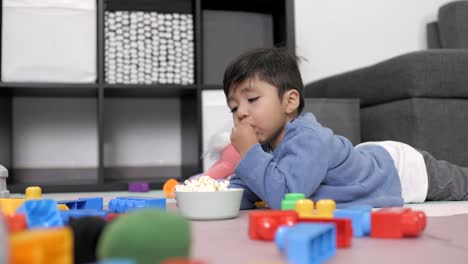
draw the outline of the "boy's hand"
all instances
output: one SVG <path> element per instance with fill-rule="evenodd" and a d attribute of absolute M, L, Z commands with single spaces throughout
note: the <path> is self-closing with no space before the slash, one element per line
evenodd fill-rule
<path fill-rule="evenodd" d="M 244 157 L 251 147 L 257 143 L 258 143 L 258 139 L 255 130 L 251 125 L 246 122 L 240 122 L 232 128 L 231 135 L 231 143 L 240 155 Z"/>

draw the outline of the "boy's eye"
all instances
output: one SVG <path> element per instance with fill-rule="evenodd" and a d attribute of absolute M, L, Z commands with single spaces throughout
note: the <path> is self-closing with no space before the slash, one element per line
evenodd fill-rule
<path fill-rule="evenodd" d="M 238 107 L 233 107 L 230 111 L 232 112 L 230 113 L 235 113 L 236 112 Z"/>
<path fill-rule="evenodd" d="M 252 98 L 251 98 L 247 100 L 251 103 L 254 102 L 259 99 L 259 96 Z"/>

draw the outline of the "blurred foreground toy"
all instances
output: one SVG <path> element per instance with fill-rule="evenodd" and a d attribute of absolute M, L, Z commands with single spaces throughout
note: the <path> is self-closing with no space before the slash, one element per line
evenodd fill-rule
<path fill-rule="evenodd" d="M 153 209 L 143 209 L 121 215 L 106 225 L 98 242 L 97 253 L 99 260 L 120 258 L 123 259 L 133 259 L 137 264 L 158 263 L 165 259 L 173 257 L 181 257 L 188 258 L 190 253 L 191 239 L 191 233 L 190 222 L 182 216 L 164 211 Z"/>
<path fill-rule="evenodd" d="M 91 263 L 96 261 L 97 257 L 96 250 L 99 239 L 107 223 L 107 221 L 99 217 L 85 217 L 77 219 L 71 218 L 68 224 L 73 231 L 74 253 L 74 263 Z"/>
<path fill-rule="evenodd" d="M 275 241 L 279 249 L 286 257 L 288 263 L 301 264 L 321 263 L 330 258 L 336 254 L 336 227 L 332 224 L 313 224 L 301 223 L 290 227 L 288 226 L 282 226 L 276 231 Z"/>
<path fill-rule="evenodd" d="M 14 264 L 19 263 L 37 264 L 41 263 L 54 264 L 73 264 L 73 235 L 71 229 L 68 227 L 60 227 L 62 228 L 39 229 L 31 230 L 27 232 L 20 232 L 10 235 L 9 239 L 10 245 L 10 263 Z"/>
<path fill-rule="evenodd" d="M 391 207 L 393 208 L 384 208 L 371 213 L 371 237 L 380 238 L 392 238 L 415 237 L 420 235 L 426 227 L 426 215 L 421 211 L 414 211 L 409 208 Z"/>

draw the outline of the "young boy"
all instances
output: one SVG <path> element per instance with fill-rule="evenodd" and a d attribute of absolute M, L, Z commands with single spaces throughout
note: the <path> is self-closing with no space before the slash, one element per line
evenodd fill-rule
<path fill-rule="evenodd" d="M 420 202 L 427 200 L 468 200 L 468 169 L 435 159 L 426 152 L 417 150 L 406 144 L 392 141 L 364 143 L 354 147 L 349 140 L 341 136 L 334 135 L 332 130 L 322 126 L 311 113 L 301 114 L 304 104 L 302 93 L 303 85 L 296 58 L 282 49 L 257 49 L 243 54 L 233 61 L 225 71 L 223 84 L 228 106 L 232 112 L 234 124 L 231 134 L 231 142 L 242 158 L 230 179 L 230 188 L 244 188 L 241 209 L 254 208 L 254 203 L 263 199 L 272 209 L 279 209 L 286 192 L 304 193 L 306 197 L 315 201 L 319 199 L 334 199 L 339 207 L 344 207 L 354 204 L 366 204 L 376 207 L 401 206 L 405 203 Z"/>

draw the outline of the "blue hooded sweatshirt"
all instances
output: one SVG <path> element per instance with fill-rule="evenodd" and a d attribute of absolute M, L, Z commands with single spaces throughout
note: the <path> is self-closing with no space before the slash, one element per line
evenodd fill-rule
<path fill-rule="evenodd" d="M 316 201 L 320 199 L 333 199 L 337 204 L 337 208 L 341 208 L 356 204 L 366 204 L 375 207 L 402 206 L 403 202 L 401 184 L 393 160 L 389 154 L 383 147 L 376 145 L 370 145 L 354 148 L 351 142 L 345 137 L 334 135 L 332 130 L 321 126 L 312 113 L 304 113 L 287 124 L 284 138 L 274 151 L 270 151 L 268 146 L 257 144 L 250 149 L 240 162 L 230 180 L 230 188 L 243 188 L 244 192 L 241 204 L 241 209 L 249 209 L 254 208 L 254 203 L 263 200 L 273 209 L 279 209 L 286 193 L 304 193 L 305 197 Z"/>

